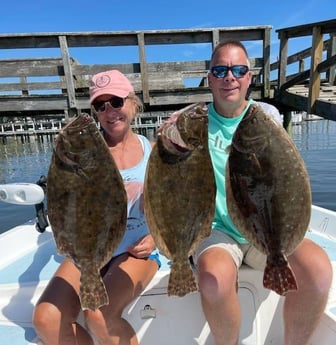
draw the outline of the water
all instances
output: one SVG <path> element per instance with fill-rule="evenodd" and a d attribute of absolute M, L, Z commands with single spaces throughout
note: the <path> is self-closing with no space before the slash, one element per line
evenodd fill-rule
<path fill-rule="evenodd" d="M 327 120 L 319 120 L 315 121 L 306 121 L 298 125 L 293 126 L 292 131 L 292 136 L 302 155 L 306 163 L 310 176 L 312 189 L 313 203 L 319 206 L 334 210 L 336 211 L 336 122 Z M 13 138 L 9 139 L 7 145 L 0 144 L 0 184 L 19 182 L 30 182 L 35 183 L 41 176 L 47 174 L 51 156 L 52 146 L 52 142 L 45 139 L 43 143 L 39 142 L 32 137 L 30 142 L 23 143 L 19 140 Z M 34 206 L 21 206 L 8 204 L 0 201 L 0 233 L 35 217 L 35 210 Z"/>
<path fill-rule="evenodd" d="M 8 138 L 6 146 L 0 142 L 0 184 L 20 182 L 27 182 L 36 183 L 39 179 L 41 175 L 46 175 L 49 167 L 52 149 L 52 142 L 45 137 L 44 142 L 40 142 L 32 136 L 29 142 L 21 143 L 20 139 Z M 35 207 L 30 205 L 16 205 L 10 204 L 0 201 L 0 233 L 35 217 Z"/>
<path fill-rule="evenodd" d="M 292 136 L 307 166 L 310 177 L 312 192 L 313 204 L 336 211 L 336 121 L 324 120 L 318 120 L 316 121 L 306 121 L 299 125 L 293 126 L 292 131 Z"/>

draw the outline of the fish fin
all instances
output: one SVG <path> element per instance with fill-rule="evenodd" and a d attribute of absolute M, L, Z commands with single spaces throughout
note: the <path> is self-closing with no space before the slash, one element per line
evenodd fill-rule
<path fill-rule="evenodd" d="M 190 265 L 189 261 L 182 262 L 176 262 L 172 261 L 170 274 L 169 278 L 168 289 L 168 297 L 173 295 L 177 296 L 182 297 L 189 293 L 191 293 L 198 290 L 194 275 Z"/>
<path fill-rule="evenodd" d="M 99 271 L 95 270 L 91 270 L 90 268 L 84 270 L 81 267 L 80 291 L 80 295 L 81 305 L 83 310 L 95 310 L 104 305 L 107 305 L 109 302 L 109 300 L 104 283 L 100 276 Z"/>
<path fill-rule="evenodd" d="M 296 279 L 292 270 L 287 263 L 286 265 L 275 265 L 268 262 L 264 271 L 263 284 L 265 288 L 275 291 L 278 294 L 282 296 L 286 294 L 289 290 L 297 290 L 297 284 Z"/>

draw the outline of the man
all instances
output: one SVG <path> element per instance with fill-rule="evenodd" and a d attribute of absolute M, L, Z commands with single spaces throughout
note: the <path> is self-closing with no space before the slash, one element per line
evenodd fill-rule
<path fill-rule="evenodd" d="M 251 80 L 247 50 L 239 41 L 226 41 L 219 44 L 215 49 L 212 55 L 208 78 L 214 101 L 209 106 L 209 146 L 214 168 L 217 187 L 216 209 L 211 236 L 207 238 L 201 243 L 194 256 L 194 260 L 197 264 L 199 286 L 203 310 L 215 340 L 216 345 L 226 345 L 237 344 L 239 334 L 241 319 L 239 302 L 237 292 L 238 269 L 248 256 L 250 266 L 257 267 L 261 254 L 254 257 L 254 250 L 235 227 L 229 217 L 226 205 L 225 178 L 225 167 L 228 155 L 225 149 L 231 142 L 234 132 L 253 100 L 247 100 L 246 96 Z M 297 291 L 287 293 L 284 305 L 284 317 L 285 331 L 284 340 L 286 345 L 299 345 L 307 344 L 323 313 L 332 279 L 332 268 L 326 253 L 312 241 L 304 239 L 294 252 L 288 257 L 289 263 L 295 274 L 299 287 Z"/>

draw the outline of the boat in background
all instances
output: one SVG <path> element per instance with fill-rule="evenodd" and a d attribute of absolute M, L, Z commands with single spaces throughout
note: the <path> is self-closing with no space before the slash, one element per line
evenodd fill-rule
<path fill-rule="evenodd" d="M 34 220 L 10 230 L 0 235 L 0 344 L 7 345 L 41 344 L 32 325 L 32 313 L 35 304 L 57 267 L 63 259 L 57 252 L 52 232 L 49 226 L 41 233 L 35 229 L 41 230 Z M 162 266 L 143 293 L 124 310 L 124 316 L 131 324 L 135 330 L 141 345 L 190 345 L 215 345 L 202 311 L 199 293 L 192 293 L 182 298 L 174 296 L 167 297 L 167 288 L 171 262 L 162 256 Z M 282 310 L 283 298 L 262 286 L 263 272 L 253 270 L 244 264 L 239 273 L 240 280 L 238 293 L 242 309 L 242 325 L 240 333 L 239 344 L 250 345 L 283 344 L 283 331 Z M 312 214 L 309 229 L 306 236 L 318 243 L 326 250 L 332 262 L 334 273 L 334 279 L 327 306 L 321 321 L 309 345 L 335 345 L 336 336 L 336 212 L 312 205 Z M 84 326 L 83 316 L 81 312 L 77 321 Z"/>

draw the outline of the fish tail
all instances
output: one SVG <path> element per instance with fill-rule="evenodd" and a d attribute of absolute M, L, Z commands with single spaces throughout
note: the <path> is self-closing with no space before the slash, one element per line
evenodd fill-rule
<path fill-rule="evenodd" d="M 284 265 L 277 266 L 269 263 L 268 262 L 264 271 L 263 284 L 265 288 L 269 289 L 274 291 L 280 295 L 285 295 L 288 291 L 293 290 L 297 290 L 297 284 L 295 276 L 292 270 L 288 264 Z"/>
<path fill-rule="evenodd" d="M 181 297 L 185 296 L 187 294 L 198 290 L 193 272 L 190 265 L 188 261 L 182 262 L 184 263 L 178 262 L 173 261 L 171 266 L 171 270 L 169 278 L 168 289 L 168 296 L 175 295 Z"/>
<path fill-rule="evenodd" d="M 107 305 L 109 302 L 109 300 L 104 283 L 100 276 L 99 272 L 95 271 L 87 270 L 85 271 L 81 270 L 80 294 L 80 298 L 81 304 L 83 310 L 95 310 L 104 305 Z"/>

